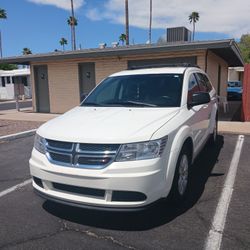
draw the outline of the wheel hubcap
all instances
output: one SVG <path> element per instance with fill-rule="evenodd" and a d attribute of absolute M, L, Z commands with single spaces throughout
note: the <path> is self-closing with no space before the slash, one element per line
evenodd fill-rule
<path fill-rule="evenodd" d="M 181 196 L 182 195 L 185 193 L 187 187 L 188 179 L 188 159 L 187 155 L 183 155 L 180 162 L 179 171 L 178 189 L 178 190 Z"/>

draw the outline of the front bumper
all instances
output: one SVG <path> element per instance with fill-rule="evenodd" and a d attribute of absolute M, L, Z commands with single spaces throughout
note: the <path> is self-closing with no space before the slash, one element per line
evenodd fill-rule
<path fill-rule="evenodd" d="M 33 181 L 33 186 L 40 195 L 47 199 L 53 200 L 61 203 L 88 208 L 107 210 L 140 210 L 163 197 L 166 196 L 166 159 L 162 158 L 129 162 L 114 162 L 105 168 L 97 170 L 93 169 L 82 169 L 70 167 L 66 167 L 52 164 L 47 160 L 46 156 L 33 149 L 30 161 L 30 169 L 32 177 L 38 178 L 40 182 Z"/>

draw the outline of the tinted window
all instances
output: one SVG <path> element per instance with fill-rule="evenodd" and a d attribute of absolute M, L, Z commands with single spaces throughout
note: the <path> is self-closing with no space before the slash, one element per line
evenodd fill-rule
<path fill-rule="evenodd" d="M 191 102 L 192 96 L 195 92 L 196 93 L 200 91 L 200 89 L 198 85 L 197 81 L 194 75 L 195 74 L 192 74 L 189 79 L 188 94 L 188 102 Z"/>
<path fill-rule="evenodd" d="M 201 90 L 202 91 L 206 92 L 210 92 L 212 90 L 212 86 L 206 75 L 200 73 L 196 73 L 197 80 L 199 84 L 199 86 Z"/>
<path fill-rule="evenodd" d="M 176 107 L 180 106 L 182 90 L 183 74 L 148 74 L 146 75 L 134 75 L 124 76 L 110 77 L 104 80 L 85 100 L 80 106 L 126 106 L 130 107 L 133 106 L 168 107 Z"/>

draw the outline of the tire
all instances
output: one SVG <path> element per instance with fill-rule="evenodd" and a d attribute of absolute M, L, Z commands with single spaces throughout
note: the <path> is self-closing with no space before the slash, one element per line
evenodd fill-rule
<path fill-rule="evenodd" d="M 176 166 L 174 178 L 172 186 L 169 197 L 171 202 L 175 204 L 181 204 L 186 198 L 189 190 L 190 180 L 190 171 L 191 155 L 189 150 L 188 149 L 187 145 L 184 145 L 179 155 Z"/>
<path fill-rule="evenodd" d="M 217 141 L 218 131 L 218 113 L 216 114 L 215 125 L 213 131 L 213 133 L 211 134 L 208 142 L 209 146 L 213 146 L 215 145 Z"/>

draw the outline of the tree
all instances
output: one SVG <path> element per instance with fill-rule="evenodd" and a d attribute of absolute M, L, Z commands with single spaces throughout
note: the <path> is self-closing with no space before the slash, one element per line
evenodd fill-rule
<path fill-rule="evenodd" d="M 0 19 L 7 19 L 7 15 L 5 10 L 0 8 Z M 2 40 L 1 29 L 0 32 L 0 56 L 2 59 Z"/>
<path fill-rule="evenodd" d="M 127 39 L 126 38 L 126 34 L 122 33 L 119 37 L 119 41 L 123 42 L 122 43 L 123 46 L 124 44 L 124 43 Z"/>
<path fill-rule="evenodd" d="M 0 64 L 0 70 L 13 70 L 18 69 L 18 66 L 13 64 L 9 64 L 3 63 L 4 64 Z"/>
<path fill-rule="evenodd" d="M 25 55 L 33 54 L 32 53 L 32 52 L 29 48 L 25 47 L 26 48 L 23 48 L 22 54 Z"/>
<path fill-rule="evenodd" d="M 195 32 L 195 26 L 196 22 L 200 21 L 199 20 L 199 16 L 200 17 L 198 12 L 192 12 L 189 16 L 189 22 L 192 23 L 193 23 L 193 34 L 192 32 L 193 36 L 193 40 L 194 42 Z"/>
<path fill-rule="evenodd" d="M 76 50 L 76 46 L 75 35 L 75 26 L 79 25 L 78 24 L 78 22 L 76 18 L 72 16 L 70 16 L 67 20 L 68 25 L 70 25 L 71 29 L 71 38 L 72 50 Z"/>
<path fill-rule="evenodd" d="M 250 63 L 250 34 L 243 34 L 241 37 L 240 42 L 238 44 L 239 47 L 244 61 L 246 63 Z"/>
<path fill-rule="evenodd" d="M 128 0 L 125 0 L 125 24 L 126 40 L 126 45 L 129 45 L 129 15 L 128 4 Z"/>
<path fill-rule="evenodd" d="M 69 44 L 68 43 L 68 41 L 66 39 L 62 37 L 60 41 L 59 42 L 62 47 L 63 47 L 63 52 L 65 49 L 65 45 Z"/>

